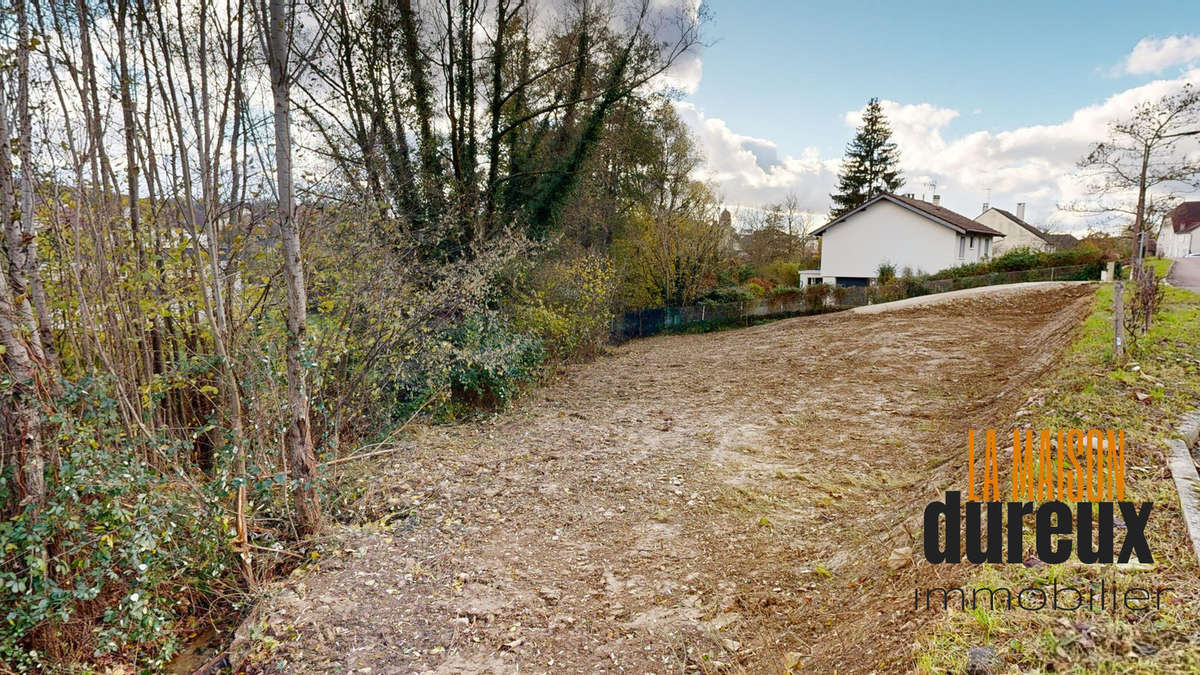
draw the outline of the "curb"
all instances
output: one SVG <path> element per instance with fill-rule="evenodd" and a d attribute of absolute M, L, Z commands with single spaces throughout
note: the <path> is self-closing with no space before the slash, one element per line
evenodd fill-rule
<path fill-rule="evenodd" d="M 1200 562 L 1200 476 L 1189 448 L 1195 444 L 1200 433 L 1200 411 L 1194 411 L 1185 415 L 1179 427 L 1179 432 L 1183 439 L 1171 439 L 1167 441 L 1168 449 L 1168 462 L 1179 497 L 1185 523 L 1195 553 Z"/>

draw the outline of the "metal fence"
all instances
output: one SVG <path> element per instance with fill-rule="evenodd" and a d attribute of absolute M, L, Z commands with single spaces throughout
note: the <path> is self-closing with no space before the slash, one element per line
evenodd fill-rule
<path fill-rule="evenodd" d="M 837 287 L 821 307 L 814 308 L 803 298 L 795 295 L 722 304 L 702 303 L 694 306 L 653 308 L 629 312 L 615 316 L 611 325 L 611 339 L 618 343 L 636 338 L 653 336 L 660 333 L 744 323 L 748 325 L 754 321 L 852 308 L 881 301 L 878 287 Z M 1085 280 L 1099 278 L 1100 265 L 1092 264 L 994 273 L 968 277 L 916 282 L 916 296 L 984 286 L 1032 281 Z"/>

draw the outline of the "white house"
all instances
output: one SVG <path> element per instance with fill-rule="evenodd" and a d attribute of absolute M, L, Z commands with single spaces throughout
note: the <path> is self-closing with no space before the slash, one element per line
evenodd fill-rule
<path fill-rule="evenodd" d="M 1004 235 L 989 227 L 941 206 L 939 196 L 935 195 L 932 203 L 916 199 L 912 196 L 883 193 L 857 208 L 824 225 L 812 234 L 821 237 L 821 279 L 826 283 L 848 286 L 868 285 L 874 280 L 881 262 L 894 265 L 898 274 L 907 268 L 915 272 L 931 273 L 954 266 L 982 261 L 990 257 L 994 240 Z"/>
<path fill-rule="evenodd" d="M 1184 202 L 1173 209 L 1164 217 L 1157 241 L 1158 256 L 1170 258 L 1181 258 L 1193 253 L 1200 253 L 1200 206 L 1200 202 Z"/>
<path fill-rule="evenodd" d="M 1057 247 L 1048 235 L 1024 220 L 1025 203 L 1018 203 L 1015 214 L 1006 210 L 993 207 L 986 208 L 982 214 L 975 218 L 976 221 L 1004 235 L 1003 239 L 996 242 L 993 255 L 999 255 L 1018 248 L 1028 248 L 1038 251 L 1052 251 Z"/>

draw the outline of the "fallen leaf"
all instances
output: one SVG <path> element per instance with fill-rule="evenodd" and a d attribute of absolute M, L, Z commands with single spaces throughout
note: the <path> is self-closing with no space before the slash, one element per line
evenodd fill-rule
<path fill-rule="evenodd" d="M 908 565 L 912 562 L 912 548 L 907 546 L 894 549 L 888 557 L 887 564 L 891 569 L 896 570 L 900 569 Z"/>

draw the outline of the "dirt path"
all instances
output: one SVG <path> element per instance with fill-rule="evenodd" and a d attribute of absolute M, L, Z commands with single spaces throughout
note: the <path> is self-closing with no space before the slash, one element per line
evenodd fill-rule
<path fill-rule="evenodd" d="M 886 562 L 892 550 L 918 543 L 921 508 L 947 486 L 960 484 L 966 428 L 1005 427 L 1033 379 L 1056 355 L 1090 304 L 1093 286 L 1051 284 L 874 314 L 845 313 L 782 321 L 744 330 L 640 340 L 579 368 L 487 424 L 424 429 L 409 449 L 374 468 L 372 503 L 396 512 L 378 524 L 337 533 L 341 553 L 290 579 L 243 627 L 260 658 L 274 644 L 263 670 L 388 672 L 667 672 L 735 670 L 778 672 L 797 660 L 805 672 L 892 672 L 909 668 L 913 632 L 934 616 L 910 611 L 916 565 L 893 569 Z M 920 565 L 923 585 L 935 571 Z"/>

